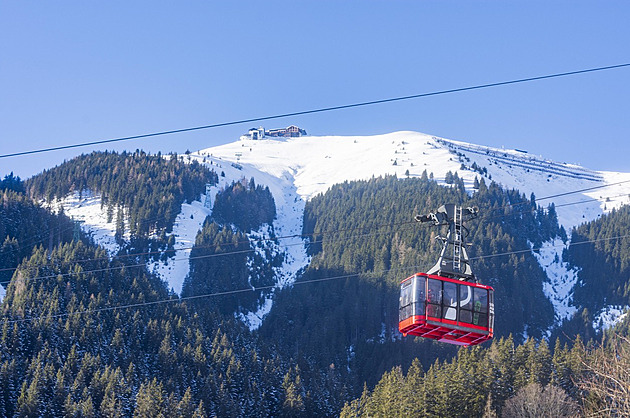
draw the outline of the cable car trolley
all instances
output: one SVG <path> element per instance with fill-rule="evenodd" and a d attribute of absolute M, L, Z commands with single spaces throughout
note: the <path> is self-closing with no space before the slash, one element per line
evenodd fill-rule
<path fill-rule="evenodd" d="M 464 221 L 476 217 L 479 210 L 475 207 L 462 208 L 453 204 L 442 205 L 435 213 L 414 216 L 416 221 L 432 223 L 437 226 L 449 226 L 446 238 L 437 236 L 444 244 L 438 261 L 427 273 L 417 273 L 402 281 L 401 285 L 399 315 L 399 331 L 405 336 L 410 335 L 433 339 L 447 343 L 466 346 L 475 345 L 491 339 L 493 335 L 494 315 L 494 289 L 488 285 L 479 284 L 470 267 L 465 241 L 465 235 L 468 231 L 463 225 Z"/>

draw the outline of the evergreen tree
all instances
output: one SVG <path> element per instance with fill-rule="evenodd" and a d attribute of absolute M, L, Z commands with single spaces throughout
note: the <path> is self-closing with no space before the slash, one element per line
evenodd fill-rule
<path fill-rule="evenodd" d="M 148 417 L 162 417 L 164 416 L 163 412 L 165 408 L 165 399 L 163 385 L 154 379 L 141 385 L 137 395 L 134 416 L 143 418 Z"/>
<path fill-rule="evenodd" d="M 295 368 L 291 369 L 285 374 L 282 386 L 284 390 L 283 415 L 288 416 L 298 416 L 305 413 L 304 398 L 304 389 L 302 385 L 302 381 L 300 375 L 299 368 L 296 366 Z"/>
<path fill-rule="evenodd" d="M 10 190 L 19 193 L 24 193 L 25 191 L 24 185 L 22 181 L 19 176 L 14 176 L 13 172 L 9 173 L 11 174 L 6 175 L 2 181 L 0 181 L 0 191 L 6 190 Z"/>

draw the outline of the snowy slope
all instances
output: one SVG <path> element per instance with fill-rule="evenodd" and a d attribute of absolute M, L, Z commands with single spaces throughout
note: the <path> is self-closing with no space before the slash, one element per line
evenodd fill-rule
<path fill-rule="evenodd" d="M 62 208 L 66 215 L 82 223 L 82 230 L 92 237 L 95 242 L 107 250 L 110 255 L 114 255 L 118 250 L 118 245 L 114 237 L 116 230 L 116 220 L 117 214 L 115 211 L 111 214 L 111 218 L 108 223 L 107 207 L 101 205 L 101 200 L 100 196 L 89 191 L 83 191 L 82 193 L 76 192 L 68 196 L 63 199 L 54 201 L 49 205 L 51 209 L 58 212 Z M 46 205 L 46 201 L 42 201 L 42 204 Z M 126 239 L 130 239 L 127 233 Z"/>
<path fill-rule="evenodd" d="M 603 309 L 595 318 L 592 325 L 596 330 L 605 330 L 610 328 L 621 322 L 628 314 L 630 310 L 630 306 L 626 306 L 612 305 L 614 306 L 609 306 Z"/>
<path fill-rule="evenodd" d="M 420 176 L 425 169 L 439 182 L 443 182 L 447 171 L 457 172 L 471 192 L 474 178 L 483 176 L 470 168 L 474 163 L 487 169 L 488 177 L 508 188 L 516 188 L 529 196 L 533 192 L 542 206 L 555 202 L 560 222 L 570 231 L 571 227 L 595 219 L 603 213 L 630 201 L 630 182 L 622 184 L 549 199 L 541 198 L 570 191 L 602 186 L 613 183 L 630 180 L 630 173 L 597 172 L 573 164 L 557 163 L 529 153 L 485 147 L 413 132 L 396 132 L 383 135 L 354 137 L 350 136 L 308 137 L 286 139 L 244 140 L 204 150 L 196 155 L 211 155 L 226 167 L 233 163 L 243 167 L 243 175 L 262 173 L 267 177 L 291 182 L 300 198 L 305 201 L 317 194 L 325 192 L 333 185 L 348 180 L 362 180 L 389 174 L 404 178 L 407 171 L 411 177 Z M 258 183 L 267 184 L 262 179 Z M 462 170 L 462 163 L 467 167 Z M 572 206 L 562 206 L 568 203 Z"/>
<path fill-rule="evenodd" d="M 175 253 L 166 263 L 162 262 L 151 263 L 148 268 L 165 280 L 174 291 L 179 294 L 184 280 L 189 270 L 189 264 L 188 257 L 196 236 L 210 210 L 204 207 L 202 203 L 198 201 L 191 204 L 184 203 L 173 227 L 173 233 L 176 239 L 174 245 Z M 112 257 L 119 251 L 119 246 L 115 239 L 117 213 L 115 209 L 108 223 L 107 206 L 101 206 L 101 196 L 86 190 L 81 193 L 75 192 L 62 199 L 54 201 L 49 205 L 51 209 L 57 212 L 63 208 L 64 213 L 75 220 L 81 222 L 81 227 L 96 243 L 106 249 Z M 123 238 L 127 241 L 130 239 L 128 230 Z M 126 215 L 124 222 L 128 223 Z M 205 196 L 201 195 L 203 201 Z"/>
<path fill-rule="evenodd" d="M 572 304 L 572 289 L 577 280 L 578 270 L 569 268 L 568 263 L 562 261 L 562 251 L 567 245 L 558 237 L 549 242 L 545 242 L 538 250 L 533 252 L 535 257 L 547 275 L 548 282 L 543 283 L 543 292 L 554 306 L 556 323 L 560 324 L 563 320 L 571 318 L 577 310 Z"/>
<path fill-rule="evenodd" d="M 176 218 L 173 228 L 173 234 L 175 237 L 174 249 L 176 250 L 174 256 L 165 262 L 157 262 L 149 264 L 148 269 L 154 272 L 167 282 L 170 288 L 177 294 L 181 293 L 184 280 L 189 273 L 190 267 L 188 259 L 198 231 L 202 228 L 205 218 L 210 214 L 210 210 L 201 203 L 205 200 L 205 195 L 201 195 L 201 201 L 195 201 L 190 204 L 184 203 L 182 206 L 181 211 Z"/>
<path fill-rule="evenodd" d="M 552 202 L 556 205 L 559 221 L 569 233 L 572 227 L 595 219 L 613 208 L 630 202 L 630 173 L 598 172 L 574 164 L 558 163 L 524 151 L 499 149 L 446 139 L 415 132 L 396 132 L 388 134 L 371 136 L 310 136 L 286 139 L 282 138 L 256 140 L 244 139 L 179 157 L 186 161 L 196 160 L 220 173 L 218 187 L 212 187 L 207 197 L 211 205 L 218 191 L 232 182 L 253 177 L 257 184 L 268 186 L 276 202 L 277 217 L 272 226 L 278 241 L 278 250 L 286 255 L 284 265 L 276 273 L 277 287 L 291 285 L 300 271 L 308 265 L 309 260 L 300 236 L 305 202 L 334 185 L 345 181 L 366 180 L 374 176 L 396 175 L 400 178 L 421 176 L 425 170 L 442 184 L 448 171 L 455 172 L 463 179 L 468 191 L 472 194 L 475 177 L 498 182 L 506 188 L 516 188 L 528 196 L 534 192 L 539 204 L 546 206 Z M 177 293 L 188 270 L 187 251 L 209 210 L 197 201 L 192 205 L 184 205 L 175 225 L 177 256 L 166 265 L 157 264 L 152 266 Z M 572 313 L 570 290 L 575 282 L 576 275 L 557 262 L 556 254 L 561 255 L 562 247 L 558 242 L 547 242 L 537 258 L 550 279 L 544 290 L 556 308 L 557 320 Z M 92 231 L 97 241 L 113 252 L 116 248 L 113 236 L 115 224 L 105 222 L 98 197 L 92 196 L 79 200 L 77 196 L 71 196 L 62 202 L 67 213 L 85 221 L 83 228 Z M 251 313 L 246 321 L 252 329 L 256 328 L 273 303 L 270 299 L 263 302 L 258 312 Z M 557 196 L 567 191 L 591 189 L 568 195 Z"/>

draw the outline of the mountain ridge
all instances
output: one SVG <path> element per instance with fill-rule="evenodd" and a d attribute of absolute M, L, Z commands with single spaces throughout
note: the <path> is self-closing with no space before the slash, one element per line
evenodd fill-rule
<path fill-rule="evenodd" d="M 237 176 L 240 170 L 245 178 L 257 171 L 279 178 L 293 178 L 297 193 L 303 200 L 308 200 L 318 193 L 323 193 L 336 183 L 355 180 L 366 180 L 373 176 L 396 175 L 400 178 L 421 176 L 424 170 L 434 174 L 434 179 L 444 185 L 448 171 L 457 172 L 469 192 L 473 191 L 474 177 L 486 177 L 486 181 L 493 180 L 507 189 L 515 188 L 528 195 L 532 193 L 541 197 L 629 180 L 613 190 L 586 191 L 582 194 L 588 198 L 609 198 L 608 204 L 592 202 L 583 206 L 583 218 L 571 210 L 558 210 L 560 223 L 568 229 L 581 223 L 595 219 L 604 212 L 629 201 L 627 196 L 630 191 L 630 173 L 623 173 L 591 170 L 575 164 L 560 163 L 520 150 L 509 150 L 483 146 L 410 131 L 401 131 L 387 134 L 368 136 L 309 136 L 283 139 L 241 140 L 191 153 L 192 158 L 207 158 L 219 164 L 226 161 L 229 166 L 224 168 L 225 173 Z M 574 198 L 561 196 L 552 200 L 557 206 L 574 202 Z M 520 157 L 520 166 L 518 161 L 509 162 L 504 160 L 509 155 L 514 161 Z M 264 179 L 256 180 L 265 185 Z M 476 163 L 477 170 L 472 166 Z"/>

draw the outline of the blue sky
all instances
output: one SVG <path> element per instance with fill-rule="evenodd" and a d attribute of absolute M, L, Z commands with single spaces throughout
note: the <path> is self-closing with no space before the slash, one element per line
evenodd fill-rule
<path fill-rule="evenodd" d="M 630 62 L 628 46 L 630 39 L 630 2 L 534 1 L 249 1 L 221 2 L 111 1 L 21 2 L 0 0 L 0 154 L 229 121 L 574 70 Z M 578 163 L 599 170 L 630 171 L 629 133 L 630 68 L 598 73 L 266 122 L 266 128 L 297 124 L 313 135 L 370 135 L 402 130 L 411 130 L 490 146 L 522 148 L 555 160 Z M 236 140 L 249 124 L 111 145 L 0 159 L 0 176 L 12 171 L 24 178 L 92 149 L 143 149 L 153 152 L 196 150 Z"/>

